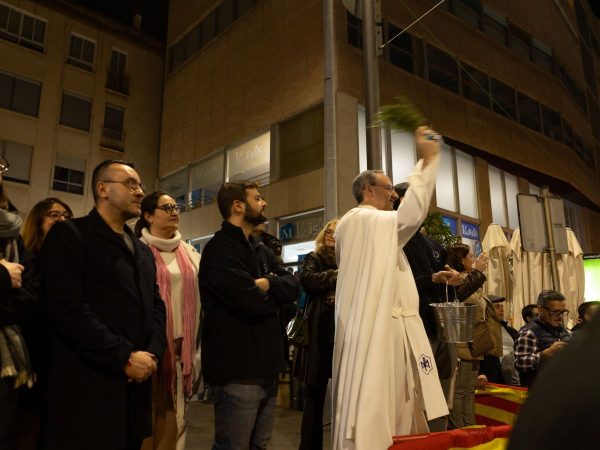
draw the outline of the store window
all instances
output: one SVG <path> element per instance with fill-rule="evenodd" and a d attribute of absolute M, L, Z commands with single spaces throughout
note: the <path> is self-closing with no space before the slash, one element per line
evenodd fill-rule
<path fill-rule="evenodd" d="M 451 147 L 443 143 L 441 153 L 440 166 L 436 180 L 436 195 L 437 207 L 466 216 L 477 219 L 479 217 L 478 210 L 477 187 L 476 182 L 474 160 L 472 156 Z"/>
<path fill-rule="evenodd" d="M 359 172 L 362 172 L 367 169 L 367 148 L 366 125 L 366 111 L 364 105 L 358 105 L 357 110 L 357 123 L 358 137 L 359 159 Z"/>
<path fill-rule="evenodd" d="M 315 245 L 314 240 L 324 225 L 323 218 L 323 210 L 309 212 L 280 218 L 279 221 L 279 238 L 282 242 L 283 246 L 282 251 L 282 258 L 285 265 L 297 266 L 302 261 L 304 256 L 315 249 Z"/>
<path fill-rule="evenodd" d="M 323 104 L 318 107 L 305 111 L 286 121 L 279 124 L 279 171 L 278 176 L 280 180 L 312 171 L 323 167 L 324 161 L 324 113 Z"/>
<path fill-rule="evenodd" d="M 70 64 L 83 69 L 91 71 L 93 70 L 95 54 L 95 42 L 86 38 L 75 34 L 71 34 L 70 41 L 69 52 L 67 61 Z"/>
<path fill-rule="evenodd" d="M 53 177 L 52 189 L 65 192 L 83 195 L 84 191 L 85 169 L 85 160 L 72 156 L 57 154 L 56 156 Z"/>
<path fill-rule="evenodd" d="M 453 212 L 458 212 L 457 210 L 455 188 L 455 181 L 453 165 L 453 157 L 451 147 L 443 143 L 442 146 L 440 156 L 440 164 L 436 181 L 436 199 L 438 207 Z"/>
<path fill-rule="evenodd" d="M 188 243 L 194 247 L 198 253 L 202 253 L 203 250 L 207 243 L 211 240 L 214 235 L 212 234 L 210 235 L 194 238 L 189 240 Z"/>
<path fill-rule="evenodd" d="M 9 171 L 2 175 L 3 179 L 24 183 L 28 183 L 30 178 L 31 161 L 32 159 L 33 147 L 31 146 L 14 142 L 0 140 L 0 157 L 7 159 L 10 165 Z"/>
<path fill-rule="evenodd" d="M 226 153 L 227 173 L 227 181 L 252 181 L 264 185 L 269 183 L 270 179 L 270 145 L 271 133 L 269 131 L 242 143 L 229 147 Z"/>
<path fill-rule="evenodd" d="M 188 169 L 185 168 L 162 179 L 159 183 L 159 189 L 168 193 L 177 203 L 187 207 L 188 203 Z"/>
<path fill-rule="evenodd" d="M 63 95 L 60 120 L 61 124 L 84 131 L 90 131 L 90 123 L 92 99 L 64 91 Z"/>
<path fill-rule="evenodd" d="M 392 179 L 394 184 L 397 184 L 406 181 L 408 177 L 413 171 L 416 164 L 416 147 L 413 133 L 405 132 L 392 132 L 391 135 L 392 163 Z"/>
<path fill-rule="evenodd" d="M 200 162 L 190 167 L 191 186 L 191 203 L 192 207 L 203 207 L 216 201 L 218 191 L 223 182 L 224 155 L 221 150 L 219 153 Z"/>
<path fill-rule="evenodd" d="M 492 218 L 493 222 L 505 228 L 515 229 L 519 226 L 518 217 L 517 199 L 518 189 L 518 181 L 516 177 L 493 166 L 488 165 L 488 170 L 490 194 L 492 210 Z"/>

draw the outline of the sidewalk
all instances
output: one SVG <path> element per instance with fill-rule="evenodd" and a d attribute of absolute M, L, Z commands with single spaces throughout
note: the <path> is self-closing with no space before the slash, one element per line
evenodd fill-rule
<path fill-rule="evenodd" d="M 192 401 L 189 406 L 190 412 L 186 445 L 186 450 L 206 450 L 211 448 L 214 431 L 213 404 L 206 404 L 199 401 Z M 300 431 L 302 412 L 291 409 L 277 407 L 276 411 L 273 435 L 269 448 L 273 450 L 298 450 L 300 439 Z M 323 450 L 331 450 L 331 426 L 324 427 L 324 440 Z"/>

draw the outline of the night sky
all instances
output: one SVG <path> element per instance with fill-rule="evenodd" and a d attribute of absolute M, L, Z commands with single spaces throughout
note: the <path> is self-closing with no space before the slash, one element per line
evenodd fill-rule
<path fill-rule="evenodd" d="M 133 14 L 136 12 L 142 12 L 142 32 L 150 35 L 164 42 L 166 37 L 167 18 L 168 10 L 168 0 L 70 0 L 75 3 L 91 8 L 108 15 L 125 24 L 131 26 Z"/>

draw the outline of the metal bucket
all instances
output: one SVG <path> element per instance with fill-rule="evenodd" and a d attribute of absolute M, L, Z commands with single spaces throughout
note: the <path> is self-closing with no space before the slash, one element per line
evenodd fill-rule
<path fill-rule="evenodd" d="M 438 336 L 441 341 L 454 343 L 469 342 L 473 340 L 473 330 L 475 322 L 475 311 L 476 305 L 453 302 L 445 302 L 443 303 L 433 303 L 429 305 L 434 308 L 438 330 Z"/>

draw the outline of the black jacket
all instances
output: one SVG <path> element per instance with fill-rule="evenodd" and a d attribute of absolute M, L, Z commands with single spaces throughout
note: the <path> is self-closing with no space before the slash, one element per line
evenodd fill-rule
<path fill-rule="evenodd" d="M 60 222 L 53 226 L 45 240 L 40 253 L 40 264 L 47 309 L 53 333 L 53 351 L 50 364 L 47 397 L 47 411 L 42 437 L 44 449 L 69 450 L 113 450 L 121 449 L 151 434 L 151 381 L 128 383 L 124 370 L 132 351 L 143 350 L 161 357 L 165 346 L 165 307 L 158 293 L 154 259 L 149 249 L 137 239 L 126 226 L 126 231 L 133 242 L 135 255 L 130 251 L 122 237 L 115 233 L 94 208 L 88 216 L 70 221 Z"/>
<path fill-rule="evenodd" d="M 206 245 L 200 262 L 199 281 L 202 303 L 202 338 L 201 342 L 203 375 L 207 383 L 218 384 L 240 381 L 247 383 L 264 378 L 276 376 L 283 368 L 284 357 L 281 342 L 281 329 L 277 312 L 282 304 L 295 302 L 299 294 L 298 285 L 292 274 L 282 269 L 276 269 L 272 274 L 266 275 L 270 282 L 270 288 L 267 293 L 256 286 L 255 280 L 262 276 L 251 244 L 245 237 L 241 228 L 224 221 L 222 227 Z"/>
<path fill-rule="evenodd" d="M 308 295 L 309 301 L 309 315 L 308 319 L 309 329 L 309 342 L 306 354 L 306 360 L 303 365 L 304 371 L 303 378 L 306 383 L 310 384 L 327 383 L 327 379 L 331 377 L 335 331 L 335 304 L 328 302 L 328 298 L 335 295 L 337 276 L 338 271 L 334 253 L 323 253 L 311 252 L 304 259 L 300 276 L 300 283 Z"/>

